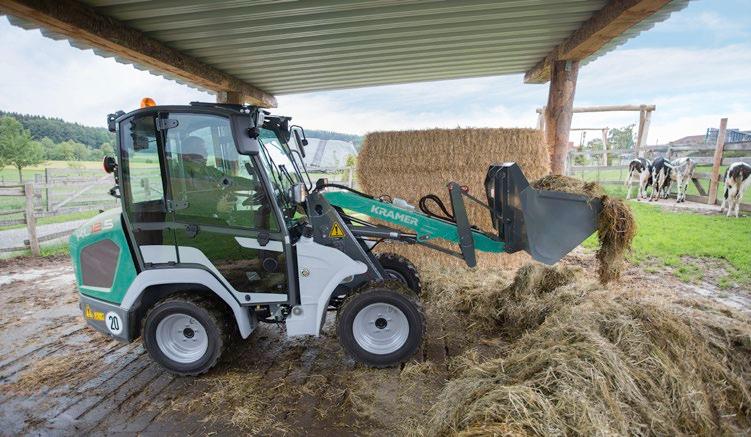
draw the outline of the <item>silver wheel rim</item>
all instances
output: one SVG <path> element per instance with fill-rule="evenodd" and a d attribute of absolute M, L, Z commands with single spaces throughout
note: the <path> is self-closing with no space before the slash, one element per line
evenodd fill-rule
<path fill-rule="evenodd" d="M 401 283 L 406 286 L 407 282 L 406 278 L 402 274 L 395 270 L 389 269 L 384 269 L 384 272 L 387 278 L 390 279 L 395 280 Z"/>
<path fill-rule="evenodd" d="M 395 306 L 385 303 L 375 303 L 367 306 L 358 312 L 354 320 L 352 329 L 354 338 L 360 347 L 368 352 L 381 355 L 392 353 L 400 349 L 406 342 L 409 335 L 409 323 L 403 312 Z"/>
<path fill-rule="evenodd" d="M 205 354 L 208 349 L 208 339 L 206 331 L 203 325 L 194 318 L 181 313 L 177 313 L 169 315 L 160 321 L 156 329 L 156 341 L 159 348 L 164 355 L 171 360 L 183 364 L 189 364 L 197 361 Z"/>

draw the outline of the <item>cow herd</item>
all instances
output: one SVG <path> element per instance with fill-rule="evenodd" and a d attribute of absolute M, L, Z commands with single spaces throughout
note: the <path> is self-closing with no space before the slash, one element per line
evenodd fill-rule
<path fill-rule="evenodd" d="M 652 162 L 644 158 L 636 158 L 629 163 L 628 176 L 625 183 L 627 187 L 627 199 L 631 198 L 632 182 L 638 182 L 637 200 L 646 199 L 657 202 L 660 198 L 667 199 L 674 182 L 677 186 L 677 194 L 676 199 L 677 203 L 685 202 L 688 185 L 692 178 L 697 163 L 690 158 L 684 157 L 671 161 L 661 156 Z M 734 213 L 738 217 L 741 200 L 744 192 L 751 183 L 751 165 L 743 162 L 737 162 L 730 165 L 725 172 L 724 179 L 725 188 L 721 211 L 725 210 L 727 205 L 727 217 Z M 650 188 L 652 193 L 647 194 Z"/>

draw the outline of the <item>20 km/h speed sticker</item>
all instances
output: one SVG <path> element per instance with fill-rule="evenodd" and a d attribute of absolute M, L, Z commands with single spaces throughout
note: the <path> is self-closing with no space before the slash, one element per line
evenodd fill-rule
<path fill-rule="evenodd" d="M 118 335 L 122 333 L 123 329 L 123 325 L 122 320 L 119 315 L 112 311 L 105 314 L 105 321 L 107 329 L 114 335 Z"/>

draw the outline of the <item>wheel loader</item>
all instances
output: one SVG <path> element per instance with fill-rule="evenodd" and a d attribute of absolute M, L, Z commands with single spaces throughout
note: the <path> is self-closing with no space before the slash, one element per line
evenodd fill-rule
<path fill-rule="evenodd" d="M 488 169 L 483 200 L 457 182 L 447 181 L 450 205 L 443 205 L 437 196 L 429 195 L 443 213 L 436 213 L 421 202 L 419 209 L 396 197 L 378 197 L 322 179 L 312 182 L 303 162 L 307 140 L 303 128 L 291 125 L 291 119 L 254 106 L 195 102 L 185 106 L 159 106 L 145 98 L 140 109 L 108 115 L 108 129 L 116 134 L 116 156 L 104 158 L 104 170 L 114 175 L 115 185 L 110 191 L 122 206 L 101 213 L 76 230 L 69 240 L 83 316 L 90 326 L 125 343 L 140 338 L 151 357 L 170 372 L 180 375 L 197 375 L 208 371 L 235 339 L 245 339 L 262 323 L 283 324 L 287 336 L 319 336 L 327 316 L 336 311 L 336 333 L 342 347 L 354 360 L 377 368 L 407 361 L 420 347 L 426 325 L 420 302 L 421 278 L 413 263 L 401 256 L 372 250 L 382 240 L 421 245 L 476 266 L 476 252 L 528 252 L 535 259 L 552 265 L 594 232 L 601 204 L 586 197 L 532 189 L 516 163 L 495 164 Z M 487 209 L 494 229 L 481 230 L 468 221 L 465 202 L 477 202 Z"/>

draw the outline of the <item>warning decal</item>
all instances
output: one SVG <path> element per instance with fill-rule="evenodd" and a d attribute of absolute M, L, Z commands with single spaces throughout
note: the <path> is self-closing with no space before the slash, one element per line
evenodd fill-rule
<path fill-rule="evenodd" d="M 345 236 L 342 228 L 338 223 L 334 223 L 329 233 L 329 237 L 332 238 L 342 238 Z"/>

